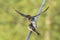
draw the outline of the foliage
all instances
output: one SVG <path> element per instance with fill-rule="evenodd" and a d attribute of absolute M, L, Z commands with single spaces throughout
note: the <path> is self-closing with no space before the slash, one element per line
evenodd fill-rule
<path fill-rule="evenodd" d="M 26 36 L 28 32 L 28 29 L 27 28 L 29 23 L 27 23 L 29 22 L 25 20 L 27 19 L 25 19 L 15 12 L 15 9 L 17 9 L 23 13 L 25 14 L 36 15 L 36 13 L 37 13 L 42 1 L 43 0 L 0 0 L 0 40 L 25 40 Z M 33 40 L 44 40 L 44 34 L 46 30 L 45 27 L 45 21 L 48 13 L 50 15 L 50 19 L 51 23 L 50 28 L 51 26 L 50 32 L 51 30 L 51 40 L 60 40 L 60 7 L 59 9 L 60 5 L 59 4 L 60 0 L 52 0 L 50 4 L 48 3 L 50 2 L 46 3 L 46 4 L 43 10 L 49 5 L 50 7 L 48 11 L 40 15 L 40 16 L 37 23 L 39 32 L 41 33 L 41 36 L 38 36 L 34 33 L 32 34 L 30 39 Z"/>

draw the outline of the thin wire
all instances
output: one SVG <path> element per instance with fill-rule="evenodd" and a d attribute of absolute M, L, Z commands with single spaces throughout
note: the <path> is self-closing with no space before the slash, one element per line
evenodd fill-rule
<path fill-rule="evenodd" d="M 26 40 L 30 40 L 29 39 L 31 35 L 32 31 L 29 31 L 27 36 L 26 39 Z"/>

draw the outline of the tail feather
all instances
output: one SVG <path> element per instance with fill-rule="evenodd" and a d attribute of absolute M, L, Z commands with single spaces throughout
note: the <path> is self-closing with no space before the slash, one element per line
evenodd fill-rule
<path fill-rule="evenodd" d="M 34 30 L 34 31 L 37 35 L 41 35 L 40 34 L 38 31 Z"/>
<path fill-rule="evenodd" d="M 37 35 L 40 35 L 40 33 L 36 31 Z"/>

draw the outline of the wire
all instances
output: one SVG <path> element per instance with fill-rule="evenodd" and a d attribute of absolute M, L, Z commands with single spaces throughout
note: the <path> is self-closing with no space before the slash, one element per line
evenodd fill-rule
<path fill-rule="evenodd" d="M 26 39 L 26 40 L 30 40 L 29 39 L 31 35 L 32 31 L 29 31 L 27 36 Z"/>

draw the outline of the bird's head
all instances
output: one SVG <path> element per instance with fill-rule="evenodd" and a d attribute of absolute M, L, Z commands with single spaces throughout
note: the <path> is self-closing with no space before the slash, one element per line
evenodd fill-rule
<path fill-rule="evenodd" d="M 27 15 L 27 19 L 30 20 L 31 18 L 31 16 L 29 15 Z"/>
<path fill-rule="evenodd" d="M 27 15 L 27 19 L 31 21 L 34 21 L 35 20 L 33 16 Z"/>

